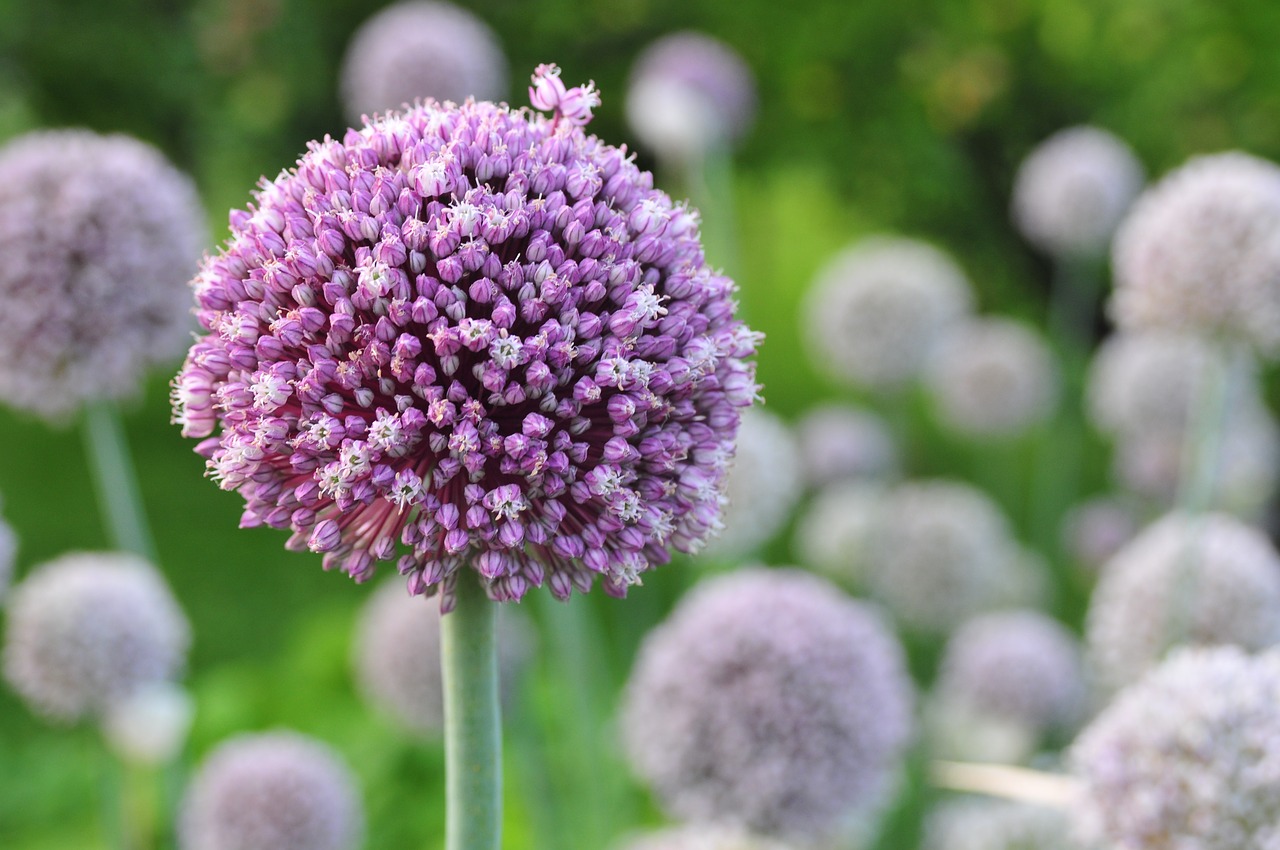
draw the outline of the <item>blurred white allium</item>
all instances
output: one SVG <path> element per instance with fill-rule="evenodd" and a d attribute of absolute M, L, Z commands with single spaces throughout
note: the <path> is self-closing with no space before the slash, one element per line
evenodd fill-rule
<path fill-rule="evenodd" d="M 886 606 L 904 626 L 919 632 L 944 633 L 979 613 L 1017 603 L 1009 598 L 1011 588 L 1033 588 L 1037 583 L 1020 574 L 1031 567 L 1011 535 L 1006 519 L 996 504 L 982 492 L 964 483 L 937 480 L 905 482 L 888 492 L 867 545 L 866 573 L 869 592 Z"/>
<path fill-rule="evenodd" d="M 835 482 L 823 488 L 805 508 L 797 524 L 793 540 L 794 548 L 802 564 L 815 569 L 847 585 L 860 586 L 865 581 L 869 542 L 885 497 L 885 490 L 880 485 L 857 480 Z"/>
<path fill-rule="evenodd" d="M 1059 396 L 1059 376 L 1053 353 L 1041 335 L 1019 322 L 998 318 L 979 318 L 960 324 L 942 339 L 926 367 L 926 382 L 942 423 L 959 433 L 983 437 L 998 437 L 1016 434 L 1044 421 L 1054 412 Z"/>
<path fill-rule="evenodd" d="M 167 764 L 175 760 L 185 744 L 194 716 L 195 707 L 192 697 L 180 686 L 171 682 L 156 682 L 142 686 L 130 694 L 111 703 L 106 709 L 102 719 L 102 732 L 109 749 L 127 763 L 151 766 Z"/>
<path fill-rule="evenodd" d="M 39 566 L 14 588 L 9 602 L 4 651 L 4 676 L 36 712 L 56 721 L 70 721 L 103 712 L 112 702 L 127 697 L 141 687 L 173 679 L 183 668 L 191 636 L 189 624 L 158 570 L 140 558 L 125 553 L 74 553 Z"/>
<path fill-rule="evenodd" d="M 1085 626 L 1085 640 L 1091 676 L 1104 696 L 1131 683 L 1160 659 L 1174 645 L 1234 644 L 1252 650 L 1280 642 L 1280 556 L 1261 532 L 1228 515 L 1215 513 L 1200 515 L 1171 513 L 1152 524 L 1121 550 L 1104 567 L 1090 603 Z"/>
<path fill-rule="evenodd" d="M 1060 809 L 985 798 L 963 798 L 946 802 L 933 808 L 928 814 L 924 831 L 923 850 L 1088 850 L 1073 838 L 1073 826 L 1069 812 Z"/>
<path fill-rule="evenodd" d="M 707 825 L 694 825 L 667 829 L 639 836 L 621 844 L 616 850 L 792 850 L 791 846 L 772 839 L 759 837 L 735 828 Z"/>
<path fill-rule="evenodd" d="M 969 312 L 973 299 L 972 288 L 964 273 L 948 255 L 923 241 L 901 237 L 875 236 L 866 238 L 835 256 L 819 273 L 809 294 L 803 314 L 803 335 L 817 364 L 836 378 L 852 386 L 891 391 L 918 377 L 937 341 L 950 326 Z"/>
<path fill-rule="evenodd" d="M 1117 496 L 1100 496 L 1081 502 L 1069 510 L 1064 517 L 1060 529 L 1061 544 L 1076 563 L 1096 571 L 1139 532 L 1140 525 L 1138 510 L 1129 501 Z"/>
<path fill-rule="evenodd" d="M 1073 769 L 1085 786 L 1078 816 L 1097 845 L 1135 850 L 1274 850 L 1280 842 L 1280 657 L 1275 650 L 1251 657 L 1236 647 L 1182 649 L 1134 685 L 1124 690 L 1084 731 L 1070 751 Z"/>
<path fill-rule="evenodd" d="M 180 850 L 353 850 L 360 845 L 363 828 L 363 810 L 355 780 L 339 755 L 327 745 L 296 733 L 279 731 L 242 735 L 223 742 L 207 756 L 190 783 L 184 796 L 179 827 Z"/>
<path fill-rule="evenodd" d="M 901 647 L 876 610 L 844 595 L 826 580 L 798 571 L 755 568 L 705 580 L 686 595 L 668 619 L 645 638 L 626 687 L 620 724 L 630 761 L 671 815 L 687 821 L 725 823 L 768 835 L 799 838 L 818 837 L 840 827 L 844 819 L 879 802 L 879 793 L 895 770 L 912 729 L 912 688 Z"/>
<path fill-rule="evenodd" d="M 730 463 L 725 486 L 726 503 L 722 517 L 724 527 L 720 534 L 709 541 L 704 551 L 711 557 L 732 558 L 753 552 L 781 531 L 797 505 L 802 489 L 800 452 L 790 429 L 782 420 L 757 406 L 742 412 L 735 453 Z"/>
<path fill-rule="evenodd" d="M 1280 167 L 1240 151 L 1195 157 L 1143 193 L 1118 230 L 1113 246 L 1114 294 L 1110 310 L 1123 328 L 1161 328 L 1217 334 L 1249 343 L 1267 357 L 1280 350 Z"/>
<path fill-rule="evenodd" d="M 881 417 L 871 411 L 844 404 L 828 403 L 811 409 L 796 425 L 796 435 L 807 483 L 812 487 L 820 487 L 843 478 L 888 479 L 896 476 L 899 468 L 898 451 L 887 424 Z"/>
<path fill-rule="evenodd" d="M 1061 130 L 1040 143 L 1021 163 L 1013 184 L 1012 211 L 1014 223 L 1027 240 L 1048 253 L 1060 257 L 1092 257 L 1104 254 L 1117 226 L 1144 184 L 1144 169 L 1129 146 L 1110 132 L 1097 127 L 1078 126 Z"/>
<path fill-rule="evenodd" d="M 404 0 L 383 9 L 362 24 L 350 40 L 341 67 L 341 93 L 348 119 L 358 123 L 363 115 L 379 114 L 428 97 L 461 103 L 468 98 L 497 101 L 508 96 L 507 61 L 495 32 L 467 8 L 436 0 Z"/>
<path fill-rule="evenodd" d="M 85 130 L 54 130 L 25 133 L 0 148 L 0 297 L 0 398 L 5 404 L 60 422 L 87 400 L 119 398 L 135 394 L 147 369 L 178 356 L 190 341 L 192 294 L 187 282 L 194 274 L 206 236 L 203 212 L 193 183 L 151 145 L 125 135 L 101 135 Z"/>
<path fill-rule="evenodd" d="M 632 69 L 626 104 L 627 120 L 640 141 L 662 157 L 678 161 L 695 160 L 711 149 L 732 144 L 741 138 L 753 123 L 756 105 L 755 81 L 747 64 L 737 52 L 719 40 L 701 33 L 687 31 L 667 35 L 650 44 L 637 58 Z"/>
<path fill-rule="evenodd" d="M 399 725 L 421 736 L 434 737 L 443 732 L 443 697 L 440 660 L 440 626 L 439 597 L 411 596 L 400 578 L 392 578 L 380 585 L 365 602 L 356 625 L 352 658 L 355 678 L 362 695 L 370 705 L 388 713 Z M 531 628 L 522 618 L 520 612 L 502 605 L 498 618 L 498 657 L 500 688 L 504 699 L 509 697 L 530 654 Z"/>

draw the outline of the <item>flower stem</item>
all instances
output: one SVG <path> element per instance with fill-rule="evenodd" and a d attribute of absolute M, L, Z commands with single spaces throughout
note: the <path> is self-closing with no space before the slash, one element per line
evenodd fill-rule
<path fill-rule="evenodd" d="M 155 549 L 143 506 L 133 463 L 118 410 L 111 401 L 99 400 L 88 403 L 85 408 L 82 428 L 100 508 L 110 541 L 115 548 L 136 553 L 154 563 L 156 559 Z"/>
<path fill-rule="evenodd" d="M 501 731 L 497 679 L 496 644 L 496 605 L 488 599 L 478 575 L 464 567 L 456 581 L 456 607 L 442 618 L 442 669 L 444 696 L 446 767 L 446 850 L 498 850 L 500 842 L 502 801 Z"/>
<path fill-rule="evenodd" d="M 1080 782 L 1073 777 L 1014 766 L 982 763 L 969 763 L 937 760 L 933 762 L 930 773 L 932 782 L 935 786 L 952 790 L 983 794 L 1000 798 L 1066 809 L 1070 807 L 1082 791 Z"/>
<path fill-rule="evenodd" d="M 1216 345 L 1206 357 L 1197 392 L 1193 395 L 1185 439 L 1177 500 L 1179 508 L 1189 513 L 1198 513 L 1209 509 L 1214 501 L 1226 422 L 1236 388 L 1237 374 L 1243 370 L 1242 354 L 1228 342 L 1220 349 Z"/>

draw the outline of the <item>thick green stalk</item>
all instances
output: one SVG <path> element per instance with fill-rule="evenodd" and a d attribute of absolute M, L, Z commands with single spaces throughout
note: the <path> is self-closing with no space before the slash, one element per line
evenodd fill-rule
<path fill-rule="evenodd" d="M 110 541 L 115 548 L 136 553 L 154 563 L 156 559 L 155 549 L 143 506 L 133 463 L 118 410 L 111 401 L 99 400 L 86 404 L 82 426 L 86 449 L 93 475 L 99 505 Z"/>
<path fill-rule="evenodd" d="M 496 604 L 489 600 L 477 574 L 465 567 L 456 580 L 456 607 L 442 618 L 441 660 L 444 696 L 446 765 L 446 850 L 498 850 L 500 843 L 502 811 L 501 728 L 496 653 Z"/>

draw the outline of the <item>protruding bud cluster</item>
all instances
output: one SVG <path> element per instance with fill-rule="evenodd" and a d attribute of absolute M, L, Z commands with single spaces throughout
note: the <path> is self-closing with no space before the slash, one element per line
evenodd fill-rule
<path fill-rule="evenodd" d="M 690 821 L 730 824 L 768 835 L 816 837 L 838 827 L 842 818 L 876 802 L 911 733 L 912 689 L 900 645 L 874 610 L 845 596 L 823 579 L 796 571 L 756 568 L 705 581 L 684 598 L 669 619 L 645 638 L 626 690 L 621 726 L 632 763 L 673 815 Z"/>
<path fill-rule="evenodd" d="M 160 152 L 140 141 L 121 135 L 101 136 L 83 129 L 33 132 L 0 147 L 0 258 L 0 398 L 7 404 L 57 421 L 68 416 L 87 400 L 122 397 L 135 393 L 146 370 L 179 354 L 190 339 L 190 294 L 182 283 L 194 272 L 205 237 L 203 214 L 192 182 L 168 163 Z"/>
<path fill-rule="evenodd" d="M 296 168 L 261 186 L 251 209 L 233 212 L 229 244 L 205 263 L 194 283 L 204 329 L 174 384 L 175 416 L 187 436 L 200 437 L 211 477 L 247 500 L 242 524 L 293 529 L 289 546 L 325 553 L 325 564 L 366 580 L 380 561 L 395 561 L 416 593 L 450 589 L 456 569 L 466 562 L 484 575 L 492 598 L 511 601 L 546 583 L 558 598 L 589 589 L 597 575 L 608 593 L 620 595 L 673 547 L 691 553 L 719 526 L 722 480 L 732 455 L 740 410 L 758 398 L 750 357 L 760 338 L 734 318 L 734 284 L 704 263 L 695 213 L 656 190 L 625 152 L 581 131 L 598 99 L 591 87 L 565 88 L 554 66 L 541 66 L 530 95 L 555 113 L 551 118 L 485 102 L 421 105 L 311 146 Z"/>
<path fill-rule="evenodd" d="M 357 29 L 347 48 L 341 68 L 341 90 L 348 120 L 359 122 L 363 116 L 400 108 L 426 98 L 461 103 L 468 98 L 497 101 L 505 97 L 509 91 L 507 62 L 497 36 L 486 23 L 465 8 L 436 0 L 403 0 L 379 11 Z"/>

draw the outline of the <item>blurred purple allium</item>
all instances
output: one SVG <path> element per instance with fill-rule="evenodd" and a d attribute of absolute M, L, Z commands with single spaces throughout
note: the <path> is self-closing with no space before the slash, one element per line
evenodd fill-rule
<path fill-rule="evenodd" d="M 1235 647 L 1183 649 L 1124 692 L 1090 724 L 1071 749 L 1071 761 L 1085 788 L 1079 814 L 1097 845 L 1135 850 L 1270 850 L 1280 845 L 1280 659 L 1274 650 L 1252 657 Z"/>
<path fill-rule="evenodd" d="M 399 725 L 421 736 L 439 736 L 443 729 L 443 695 L 440 662 L 440 612 L 437 600 L 408 595 L 402 583 L 393 580 L 384 583 L 373 592 L 364 605 L 357 623 L 352 657 L 356 681 L 367 702 L 391 715 Z M 498 622 L 498 658 L 500 687 L 504 699 L 509 699 L 517 679 L 529 657 L 533 640 L 532 629 L 518 609 L 507 607 L 500 612 Z"/>
<path fill-rule="evenodd" d="M 190 292 L 182 283 L 194 273 L 205 238 L 203 214 L 192 182 L 149 145 L 124 135 L 101 136 L 84 129 L 30 132 L 0 148 L 0 294 L 0 400 L 53 421 L 64 419 L 87 400 L 124 397 L 137 391 L 146 369 L 179 355 L 191 338 Z"/>
<path fill-rule="evenodd" d="M 923 850 L 1087 850 L 1086 846 L 1075 840 L 1070 813 L 1061 809 L 986 798 L 971 798 L 948 801 L 931 809 L 924 823 Z"/>
<path fill-rule="evenodd" d="M 1002 318 L 979 318 L 960 324 L 941 340 L 926 369 L 925 380 L 942 423 L 959 433 L 982 437 L 1003 437 L 1022 432 L 1045 421 L 1054 412 L 1059 396 L 1059 374 L 1052 351 L 1043 337 L 1022 323 Z"/>
<path fill-rule="evenodd" d="M 626 105 L 628 122 L 640 141 L 661 156 L 675 160 L 695 159 L 713 148 L 732 144 L 744 135 L 753 123 L 756 106 L 755 80 L 747 64 L 737 52 L 716 38 L 701 33 L 688 31 L 667 35 L 650 44 L 637 58 L 631 73 Z"/>
<path fill-rule="evenodd" d="M 1139 532 L 1140 524 L 1139 513 L 1130 501 L 1116 496 L 1101 496 L 1084 501 L 1071 508 L 1064 516 L 1060 530 L 1062 546 L 1072 557 L 1076 563 L 1092 570 L 1098 570 Z"/>
<path fill-rule="evenodd" d="M 1219 334 L 1251 344 L 1268 358 L 1280 351 L 1280 166 L 1238 151 L 1194 158 L 1165 177 L 1141 196 L 1118 230 L 1113 247 L 1115 292 L 1110 306 L 1115 320 L 1124 328 L 1161 328 Z"/>
<path fill-rule="evenodd" d="M 463 7 L 434 0 L 405 0 L 384 8 L 364 22 L 355 32 L 347 48 L 340 72 L 343 103 L 348 119 L 359 124 L 363 116 L 385 113 L 427 98 L 462 103 L 468 98 L 496 101 L 506 97 L 509 90 L 507 61 L 497 36 L 485 22 Z"/>
<path fill-rule="evenodd" d="M 859 587 L 865 582 L 870 543 L 885 499 L 885 489 L 880 485 L 857 480 L 834 482 L 822 489 L 806 507 L 800 517 L 795 530 L 793 546 L 803 565 L 817 570 L 845 585 Z"/>
<path fill-rule="evenodd" d="M 827 403 L 811 409 L 797 424 L 797 435 L 806 481 L 810 487 L 821 487 L 840 479 L 851 478 L 882 480 L 895 477 L 899 468 L 898 450 L 887 425 L 881 417 L 871 411 L 843 404 Z"/>
<path fill-rule="evenodd" d="M 295 733 L 279 731 L 242 735 L 223 742 L 207 756 L 190 783 L 184 797 L 179 825 L 180 850 L 354 850 L 360 845 L 363 828 L 363 809 L 356 783 L 340 756 L 324 743 Z"/>
<path fill-rule="evenodd" d="M 105 712 L 114 701 L 129 697 L 140 688 L 172 679 L 183 669 L 190 640 L 190 626 L 158 570 L 138 557 L 122 553 L 72 553 L 36 567 L 23 581 L 15 586 L 9 601 L 4 650 L 4 676 L 35 711 L 55 721 L 66 722 Z"/>
<path fill-rule="evenodd" d="M 722 826 L 694 825 L 667 829 L 643 835 L 622 843 L 616 850 L 792 850 L 790 846 L 771 839 L 755 836 L 741 830 Z"/>
<path fill-rule="evenodd" d="M 912 731 L 912 687 L 900 645 L 875 610 L 844 595 L 823 579 L 797 571 L 754 568 L 704 581 L 683 599 L 668 620 L 645 637 L 626 688 L 621 723 L 629 759 L 671 814 L 684 820 L 728 824 L 763 834 L 797 838 L 818 836 L 838 827 L 841 819 L 873 803 L 894 770 Z"/>
<path fill-rule="evenodd" d="M 637 169 L 626 152 L 582 131 L 599 99 L 591 86 L 566 89 L 555 66 L 538 67 L 530 100 L 553 117 L 484 102 L 445 107 L 433 101 L 311 146 L 295 168 L 262 185 L 250 210 L 232 212 L 232 238 L 194 280 L 201 324 L 210 332 L 196 342 L 174 384 L 175 418 L 199 443 L 213 479 L 247 500 L 242 524 L 294 529 L 289 547 L 324 552 L 324 565 L 367 580 L 379 561 L 396 561 L 415 593 L 446 590 L 446 611 L 456 571 L 466 563 L 483 575 L 492 599 L 516 600 L 545 582 L 560 599 L 590 588 L 597 574 L 606 592 L 620 596 L 673 548 L 692 553 L 719 525 L 723 477 L 731 459 L 741 409 L 758 399 L 751 356 L 760 337 L 734 318 L 734 283 L 706 266 L 694 211 L 652 188 L 652 176 Z"/>
<path fill-rule="evenodd" d="M 794 436 L 783 421 L 760 407 L 743 412 L 735 453 L 725 483 L 726 502 L 723 515 L 723 531 L 707 545 L 706 554 L 711 557 L 732 558 L 747 555 L 766 543 L 786 525 L 800 497 L 802 485 L 799 453 Z"/>
<path fill-rule="evenodd" d="M 813 357 L 822 369 L 846 384 L 878 390 L 896 390 L 918 376 L 943 332 L 969 312 L 973 298 L 971 284 L 949 255 L 924 242 L 902 237 L 872 236 L 835 256 L 819 273 L 808 296 L 802 318 L 804 339 L 808 340 Z"/>
<path fill-rule="evenodd" d="M 1280 642 L 1280 557 L 1263 533 L 1226 514 L 1188 515 L 1174 512 L 1152 524 L 1116 554 L 1104 568 L 1092 597 L 1086 621 L 1085 638 L 1091 674 L 1104 696 L 1134 681 L 1176 644 L 1236 644 L 1253 651 Z"/>
<path fill-rule="evenodd" d="M 1110 132 L 1096 127 L 1078 126 L 1059 131 L 1037 146 L 1020 165 L 1013 186 L 1012 209 L 1014 223 L 1026 239 L 1043 250 L 1058 257 L 1096 257 L 1105 253 L 1115 229 L 1144 184 L 1144 169 L 1129 146 Z"/>

